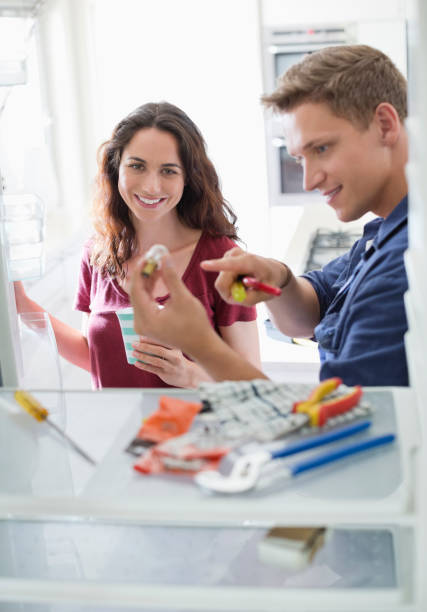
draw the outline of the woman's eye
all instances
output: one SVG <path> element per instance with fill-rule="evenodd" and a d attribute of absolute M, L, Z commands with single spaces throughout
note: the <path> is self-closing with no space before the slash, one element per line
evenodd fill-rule
<path fill-rule="evenodd" d="M 327 145 L 321 145 L 316 147 L 316 152 L 320 154 L 321 154 L 327 151 L 328 147 Z"/>
<path fill-rule="evenodd" d="M 137 163 L 133 163 L 128 165 L 128 167 L 132 169 L 139 170 L 143 168 L 142 164 Z"/>
<path fill-rule="evenodd" d="M 168 175 L 172 175 L 177 174 L 175 173 L 177 172 L 172 169 L 168 168 L 164 168 L 163 171 L 164 174 Z"/>

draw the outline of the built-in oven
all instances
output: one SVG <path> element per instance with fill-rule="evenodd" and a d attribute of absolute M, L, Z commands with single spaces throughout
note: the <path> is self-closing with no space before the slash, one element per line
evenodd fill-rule
<path fill-rule="evenodd" d="M 325 46 L 347 44 L 355 41 L 355 27 L 351 24 L 333 24 L 335 25 L 297 26 L 290 28 L 269 28 L 264 30 L 263 36 L 265 91 L 270 94 L 276 87 L 278 77 L 294 64 L 300 61 L 304 56 Z M 271 206 L 303 203 L 307 200 L 307 196 L 304 192 L 302 184 L 302 168 L 288 154 L 284 137 L 280 116 L 269 111 L 265 112 L 265 129 L 266 133 L 269 189 L 269 200 Z"/>

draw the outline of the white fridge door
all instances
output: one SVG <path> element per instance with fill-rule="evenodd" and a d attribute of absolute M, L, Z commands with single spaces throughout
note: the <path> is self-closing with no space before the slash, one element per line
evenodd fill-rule
<path fill-rule="evenodd" d="M 22 370 L 22 361 L 20 347 L 18 321 L 15 305 L 13 284 L 8 280 L 8 274 L 6 256 L 6 237 L 2 227 L 0 229 L 0 338 L 0 386 L 18 386 L 19 375 Z M 2 197 L 0 193 L 0 207 L 2 204 Z"/>
<path fill-rule="evenodd" d="M 0 385 L 29 388 L 62 388 L 62 379 L 56 342 L 48 313 L 36 308 L 34 313 L 26 311 L 18 314 L 15 304 L 14 280 L 27 280 L 41 278 L 44 270 L 44 207 L 38 197 L 32 194 L 3 195 L 0 198 L 0 231 L 1 237 L 0 260 L 0 318 L 1 332 L 0 355 Z"/>

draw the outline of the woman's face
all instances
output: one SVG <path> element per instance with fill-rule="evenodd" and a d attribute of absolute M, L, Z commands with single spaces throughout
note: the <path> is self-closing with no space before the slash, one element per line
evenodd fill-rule
<path fill-rule="evenodd" d="M 123 151 L 119 168 L 118 191 L 133 215 L 134 221 L 149 222 L 157 221 L 171 213 L 175 214 L 175 208 L 182 196 L 185 183 L 185 175 L 184 168 L 178 153 L 178 144 L 176 138 L 168 132 L 153 127 L 142 129 L 136 132 Z"/>

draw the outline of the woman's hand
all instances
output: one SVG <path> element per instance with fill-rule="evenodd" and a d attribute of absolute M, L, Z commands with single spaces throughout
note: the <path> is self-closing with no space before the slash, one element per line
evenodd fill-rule
<path fill-rule="evenodd" d="M 180 350 L 158 344 L 148 338 L 141 336 L 139 342 L 134 342 L 132 345 L 134 349 L 133 356 L 137 358 L 138 362 L 133 365 L 139 369 L 155 374 L 168 384 L 175 387 L 192 388 L 197 387 L 200 382 L 212 380 L 201 367 L 196 364 L 185 357 Z"/>
<path fill-rule="evenodd" d="M 22 281 L 15 281 L 14 284 L 15 299 L 16 307 L 18 313 L 31 312 L 35 309 L 32 307 L 32 302 L 26 293 Z"/>

